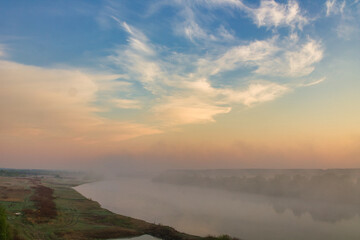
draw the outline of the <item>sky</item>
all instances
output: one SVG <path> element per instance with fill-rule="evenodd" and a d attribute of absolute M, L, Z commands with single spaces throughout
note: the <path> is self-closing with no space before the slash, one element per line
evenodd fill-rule
<path fill-rule="evenodd" d="M 126 169 L 181 168 L 360 168 L 360 0 L 286 1 L 263 0 L 259 1 L 239 0 L 161 0 L 153 1 L 131 0 L 83 1 L 74 0 L 34 1 L 0 1 L 0 166 L 20 168 L 59 168 L 63 169 L 108 168 L 118 171 Z"/>

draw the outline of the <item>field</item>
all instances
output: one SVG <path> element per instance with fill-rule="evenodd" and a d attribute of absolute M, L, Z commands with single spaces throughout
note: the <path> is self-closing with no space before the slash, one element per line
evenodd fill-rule
<path fill-rule="evenodd" d="M 4 176 L 4 173 L 0 178 L 0 204 L 6 209 L 9 223 L 16 234 L 14 239 L 24 240 L 33 239 L 80 239 L 107 239 L 137 236 L 147 234 L 164 239 L 174 240 L 191 239 L 219 239 L 211 237 L 203 238 L 178 232 L 172 228 L 160 225 L 151 224 L 144 221 L 116 214 L 100 207 L 98 203 L 86 198 L 71 188 L 85 182 L 77 176 L 69 174 L 61 175 L 62 174 L 39 175 L 27 174 L 21 177 L 17 176 Z"/>

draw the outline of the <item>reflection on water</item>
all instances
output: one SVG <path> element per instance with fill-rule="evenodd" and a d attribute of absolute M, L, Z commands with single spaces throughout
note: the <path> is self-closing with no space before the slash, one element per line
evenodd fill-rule
<path fill-rule="evenodd" d="M 270 200 L 275 211 L 280 214 L 284 213 L 287 209 L 291 210 L 293 215 L 299 217 L 305 214 L 310 214 L 311 218 L 315 221 L 334 223 L 344 220 L 349 220 L 355 218 L 360 215 L 360 207 L 358 206 L 351 205 L 335 204 L 323 202 L 315 201 L 306 201 L 306 202 L 295 199 L 283 199 L 279 198 Z"/>
<path fill-rule="evenodd" d="M 133 217 L 143 219 L 149 222 L 160 223 L 174 227 L 178 230 L 197 235 L 217 234 L 227 234 L 247 240 L 278 240 L 285 239 L 299 240 L 308 239 L 317 240 L 359 239 L 360 233 L 360 220 L 359 215 L 360 207 L 351 205 L 343 205 L 320 202 L 307 202 L 294 199 L 274 198 L 248 194 L 234 193 L 212 189 L 207 189 L 185 186 L 177 186 L 152 182 L 147 180 L 124 179 L 115 181 L 106 181 L 82 185 L 75 189 L 84 195 L 99 202 L 104 207 L 114 212 Z"/>

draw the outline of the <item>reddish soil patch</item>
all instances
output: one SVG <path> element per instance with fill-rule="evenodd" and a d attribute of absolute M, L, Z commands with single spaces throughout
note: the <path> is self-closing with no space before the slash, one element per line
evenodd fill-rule
<path fill-rule="evenodd" d="M 54 200 L 53 193 L 53 189 L 46 187 L 42 185 L 38 185 L 35 187 L 35 191 L 34 195 L 29 199 L 34 202 L 37 209 L 36 210 L 26 209 L 23 211 L 28 217 L 32 218 L 35 222 L 39 223 L 43 222 L 47 222 L 52 219 L 56 218 L 57 214 L 56 207 Z"/>

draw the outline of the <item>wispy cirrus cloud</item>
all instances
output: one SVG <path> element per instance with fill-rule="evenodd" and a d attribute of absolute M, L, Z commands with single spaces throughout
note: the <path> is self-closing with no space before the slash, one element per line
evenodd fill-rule
<path fill-rule="evenodd" d="M 315 68 L 314 64 L 320 61 L 323 57 L 323 51 L 321 43 L 312 39 L 308 39 L 305 43 L 279 50 L 280 54 L 271 56 L 263 61 L 258 62 L 258 67 L 255 72 L 263 75 L 284 76 L 295 77 L 299 77 L 308 75 L 313 72 Z"/>
<path fill-rule="evenodd" d="M 180 14 L 181 16 L 184 20 L 177 23 L 175 29 L 175 33 L 182 35 L 189 39 L 190 41 L 195 42 L 198 40 L 208 39 L 215 40 L 216 38 L 214 35 L 210 34 L 197 23 L 194 11 L 190 7 L 185 5 L 183 9 Z"/>
<path fill-rule="evenodd" d="M 326 77 L 323 77 L 321 78 L 309 81 L 304 81 L 304 82 L 300 84 L 300 86 L 307 87 L 316 85 L 321 83 L 325 81 L 326 79 Z"/>
<path fill-rule="evenodd" d="M 223 54 L 212 59 L 208 58 L 203 58 L 199 59 L 199 73 L 207 75 L 215 75 L 225 71 L 233 70 L 242 67 L 255 67 L 254 73 L 263 75 L 299 77 L 308 75 L 316 68 L 313 66 L 323 58 L 323 48 L 320 41 L 316 41 L 310 38 L 305 43 L 298 43 L 297 37 L 293 42 L 289 42 L 289 39 L 280 39 L 276 36 L 266 40 L 249 42 L 251 43 L 244 45 L 236 46 L 229 49 Z"/>
<path fill-rule="evenodd" d="M 108 57 L 108 61 L 115 63 L 119 68 L 127 74 L 131 74 L 131 77 L 141 82 L 144 88 L 151 92 L 155 94 L 161 90 L 160 86 L 162 81 L 164 81 L 164 73 L 156 59 L 157 59 L 156 52 L 153 45 L 149 41 L 145 35 L 140 31 L 134 27 L 130 26 L 125 22 L 120 22 L 117 18 L 113 17 L 122 29 L 123 29 L 129 34 L 128 43 L 126 46 L 121 46 L 115 50 L 114 54 Z"/>
<path fill-rule="evenodd" d="M 306 15 L 300 8 L 298 3 L 294 0 L 290 0 L 285 3 L 280 3 L 273 0 L 261 0 L 258 7 L 250 6 L 245 3 L 241 0 L 203 0 L 198 2 L 202 4 L 203 6 L 214 7 L 234 8 L 246 13 L 253 21 L 258 27 L 286 27 L 297 28 L 301 29 L 302 27 L 310 22 L 310 19 Z"/>
<path fill-rule="evenodd" d="M 216 31 L 213 31 L 205 26 L 204 25 L 201 20 L 205 16 L 197 9 L 201 5 L 201 1 L 185 1 L 175 1 L 175 3 L 170 3 L 181 9 L 180 10 L 177 16 L 177 20 L 174 24 L 174 30 L 177 35 L 183 36 L 192 42 L 198 44 L 208 44 L 208 42 L 222 42 L 231 41 L 235 38 L 231 30 L 226 28 L 222 23 L 216 29 Z M 165 2 L 168 4 L 170 2 Z"/>
<path fill-rule="evenodd" d="M 321 60 L 323 50 L 320 43 L 310 38 L 300 42 L 296 34 L 291 36 L 292 42 L 287 37 L 282 39 L 277 35 L 265 40 L 256 40 L 243 44 L 232 46 L 222 51 L 211 51 L 206 54 L 181 54 L 162 48 L 151 42 L 141 31 L 126 23 L 115 19 L 119 24 L 120 28 L 124 29 L 129 35 L 128 44 L 119 46 L 108 59 L 116 64 L 119 69 L 125 72 L 131 80 L 141 84 L 145 90 L 152 94 L 147 101 L 153 103 L 144 110 L 155 115 L 156 119 L 161 120 L 165 126 L 184 124 L 209 122 L 214 121 L 214 116 L 229 113 L 234 105 L 252 106 L 264 102 L 271 101 L 290 91 L 294 86 L 289 78 L 287 83 L 280 83 L 263 79 L 264 76 L 301 77 L 309 75 L 314 69 L 314 64 Z M 239 69 L 243 69 L 249 72 L 253 80 L 241 87 L 215 86 L 211 83 L 213 78 L 219 78 L 224 73 Z M 237 82 L 241 83 L 244 79 L 239 78 Z M 168 61 L 177 58 L 176 62 Z M 141 103 L 137 102 L 136 106 Z"/>
<path fill-rule="evenodd" d="M 276 2 L 275 0 L 263 0 L 258 8 L 250 8 L 248 7 L 244 8 L 249 14 L 255 23 L 259 26 L 273 27 L 286 26 L 302 28 L 302 26 L 308 23 L 309 21 L 308 19 L 301 10 L 297 2 L 293 0 L 291 0 L 284 4 Z"/>
<path fill-rule="evenodd" d="M 291 89 L 285 85 L 283 85 L 271 82 L 262 82 L 260 83 L 253 83 L 248 86 L 246 90 L 240 91 L 236 91 L 229 89 L 224 90 L 225 95 L 227 100 L 234 103 L 241 103 L 247 106 L 252 106 L 253 104 L 271 101 L 279 97 L 284 94 Z"/>
<path fill-rule="evenodd" d="M 317 63 L 322 59 L 324 50 L 320 40 L 315 40 L 308 36 L 302 39 L 297 33 L 310 21 L 297 2 L 293 0 L 282 3 L 272 0 L 262 0 L 256 7 L 240 0 L 208 0 L 190 1 L 186 0 L 166 1 L 148 3 L 147 12 L 142 17 L 146 19 L 160 12 L 165 6 L 177 9 L 176 14 L 169 18 L 170 33 L 174 37 L 183 36 L 195 47 L 193 52 L 184 52 L 175 50 L 163 43 L 152 41 L 151 29 L 142 29 L 142 25 L 132 24 L 132 20 L 122 21 L 123 11 L 117 12 L 118 3 L 113 2 L 101 16 L 102 21 L 107 16 L 106 25 L 114 25 L 127 34 L 127 43 L 118 45 L 103 63 L 111 66 L 113 72 L 121 74 L 123 80 L 111 81 L 106 84 L 100 84 L 96 101 L 100 101 L 107 110 L 118 109 L 140 111 L 151 119 L 155 118 L 160 125 L 153 125 L 155 129 L 171 125 L 211 122 L 219 115 L 229 113 L 234 106 L 239 105 L 250 107 L 265 102 L 272 101 L 298 87 L 305 86 L 293 84 L 313 72 Z M 235 29 L 211 12 L 218 9 L 232 12 L 250 20 L 256 29 L 265 27 L 264 31 L 272 30 L 268 36 L 245 41 L 237 37 Z M 232 84 L 220 84 L 225 73 L 233 78 Z M 281 34 L 275 29 L 284 27 L 289 29 L 288 34 Z M 246 76 L 236 77 L 236 71 L 243 71 Z M 147 124 L 148 119 L 136 119 L 143 124 Z M 118 87 L 119 83 L 130 85 Z"/>
<path fill-rule="evenodd" d="M 337 25 L 334 29 L 336 32 L 338 37 L 342 39 L 349 40 L 353 39 L 355 37 L 359 34 L 359 24 L 358 20 L 360 15 L 360 8 L 359 1 L 333 0 L 327 0 L 324 5 L 325 10 L 326 14 L 326 17 L 330 17 L 337 18 Z"/>
<path fill-rule="evenodd" d="M 247 44 L 235 46 L 228 49 L 223 54 L 212 56 L 205 58 L 200 58 L 198 62 L 199 68 L 198 72 L 201 74 L 210 75 L 215 75 L 222 72 L 232 70 L 238 68 L 242 66 L 252 65 L 256 65 L 256 63 L 262 61 L 270 56 L 272 56 L 279 50 L 275 43 L 275 39 L 269 39 L 267 40 L 258 41 L 256 40 Z"/>
<path fill-rule="evenodd" d="M 325 2 L 326 10 L 326 16 L 329 16 L 333 14 L 342 14 L 346 5 L 346 1 L 345 0 L 341 1 L 333 0 L 328 0 Z"/>
<path fill-rule="evenodd" d="M 300 8 L 296 0 L 290 0 L 286 3 L 279 3 L 274 0 L 264 0 L 260 1 L 260 5 L 257 7 L 250 6 L 246 4 L 241 0 L 202 0 L 196 1 L 180 0 L 175 2 L 163 1 L 160 5 L 170 5 L 179 7 L 181 9 L 178 15 L 179 20 L 175 25 L 175 31 L 176 33 L 184 36 L 193 42 L 201 41 L 204 45 L 203 39 L 206 43 L 209 41 L 231 41 L 235 38 L 231 29 L 226 29 L 219 19 L 213 19 L 213 21 L 219 22 L 220 25 L 217 31 L 211 31 L 208 27 L 201 23 L 201 19 L 210 17 L 204 15 L 199 8 L 208 8 L 212 9 L 216 8 L 231 9 L 237 10 L 236 14 L 242 14 L 244 13 L 259 27 L 275 28 L 280 27 L 289 27 L 293 29 L 302 29 L 302 27 L 310 22 L 310 20 Z"/>

